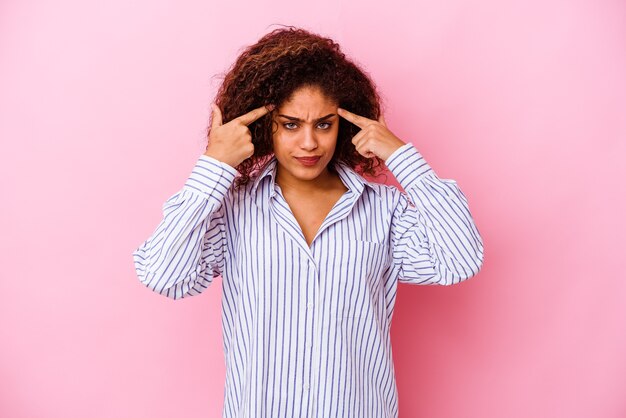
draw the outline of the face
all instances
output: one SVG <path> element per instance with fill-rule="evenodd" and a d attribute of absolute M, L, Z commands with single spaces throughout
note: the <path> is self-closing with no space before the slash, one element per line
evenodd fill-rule
<path fill-rule="evenodd" d="M 290 185 L 309 184 L 325 180 L 329 174 L 327 166 L 334 153 L 338 135 L 339 123 L 337 112 L 338 105 L 323 94 L 319 88 L 306 86 L 295 91 L 293 95 L 273 112 L 274 120 L 278 126 L 273 135 L 273 150 L 278 161 L 277 174 L 277 183 Z M 299 159 L 309 157 L 312 160 Z"/>

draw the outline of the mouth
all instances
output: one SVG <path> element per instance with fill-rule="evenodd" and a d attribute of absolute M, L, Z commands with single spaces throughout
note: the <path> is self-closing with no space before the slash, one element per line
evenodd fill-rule
<path fill-rule="evenodd" d="M 310 166 L 314 165 L 319 161 L 321 157 L 295 157 L 300 163 L 306 166 Z"/>

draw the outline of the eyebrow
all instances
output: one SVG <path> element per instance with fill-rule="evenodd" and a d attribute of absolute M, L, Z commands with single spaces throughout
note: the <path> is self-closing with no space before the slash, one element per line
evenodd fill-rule
<path fill-rule="evenodd" d="M 302 122 L 303 122 L 303 120 L 299 118 L 291 116 L 289 116 L 282 114 L 277 115 L 293 121 Z M 318 122 L 329 118 L 336 115 L 333 113 L 332 113 L 325 116 L 319 118 L 314 121 L 318 121 Z"/>

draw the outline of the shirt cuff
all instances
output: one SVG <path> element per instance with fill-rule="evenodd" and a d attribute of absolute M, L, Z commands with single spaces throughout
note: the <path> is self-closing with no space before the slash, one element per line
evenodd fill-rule
<path fill-rule="evenodd" d="M 412 143 L 407 143 L 392 153 L 384 163 L 405 190 L 411 185 L 422 178 L 425 174 L 434 173 L 432 168 L 425 160 L 421 154 Z"/>
<path fill-rule="evenodd" d="M 228 164 L 206 155 L 202 154 L 197 161 L 183 188 L 189 190 L 217 198 L 224 197 L 232 184 L 238 172 L 236 169 Z"/>

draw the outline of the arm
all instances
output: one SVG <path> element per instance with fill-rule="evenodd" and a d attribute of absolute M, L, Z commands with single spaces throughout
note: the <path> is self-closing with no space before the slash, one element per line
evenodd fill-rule
<path fill-rule="evenodd" d="M 204 291 L 212 282 L 214 277 L 221 275 L 224 267 L 226 248 L 226 229 L 224 204 L 228 202 L 228 193 L 237 171 L 229 165 L 206 155 L 201 155 L 182 189 L 167 200 L 163 206 L 163 217 L 153 234 L 133 252 L 134 264 L 140 282 L 155 292 L 176 300 L 184 297 L 197 295 Z"/>
<path fill-rule="evenodd" d="M 409 143 L 402 146 L 389 156 L 385 164 L 407 193 L 399 193 L 399 198 L 392 216 L 391 233 L 393 268 L 400 282 L 429 285 L 452 285 L 470 278 L 478 273 L 483 263 L 483 241 L 471 216 L 467 200 L 455 180 L 439 178 L 413 145 Z"/>

